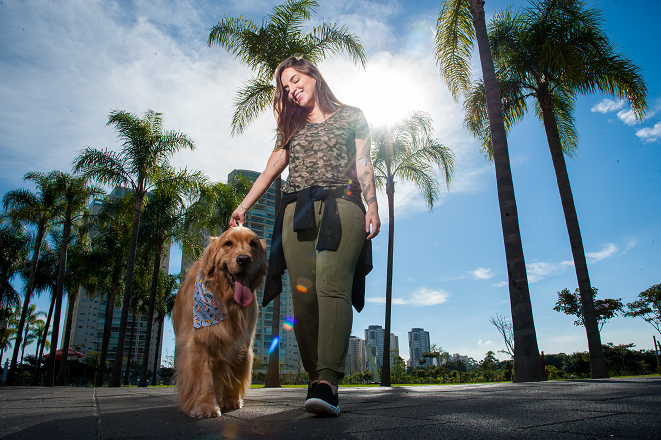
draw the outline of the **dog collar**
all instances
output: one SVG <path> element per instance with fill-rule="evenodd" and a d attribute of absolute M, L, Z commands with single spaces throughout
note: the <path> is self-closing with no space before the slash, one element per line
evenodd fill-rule
<path fill-rule="evenodd" d="M 196 277 L 193 300 L 193 310 L 194 328 L 200 328 L 216 324 L 227 318 L 227 314 L 224 314 L 220 306 L 215 300 L 211 291 L 204 286 L 200 270 Z"/>

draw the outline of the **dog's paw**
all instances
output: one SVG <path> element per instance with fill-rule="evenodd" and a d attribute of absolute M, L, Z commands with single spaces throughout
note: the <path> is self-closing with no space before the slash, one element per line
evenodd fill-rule
<path fill-rule="evenodd" d="M 232 399 L 226 399 L 221 402 L 220 406 L 224 411 L 240 409 L 242 406 L 242 400 Z"/>
<path fill-rule="evenodd" d="M 190 416 L 196 418 L 213 418 L 221 416 L 221 409 L 216 405 L 211 405 L 207 403 L 203 403 L 195 406 L 188 414 Z"/>

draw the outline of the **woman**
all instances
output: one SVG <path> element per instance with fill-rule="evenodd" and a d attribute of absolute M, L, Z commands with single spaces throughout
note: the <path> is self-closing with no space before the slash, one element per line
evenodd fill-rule
<path fill-rule="evenodd" d="M 276 86 L 274 102 L 274 112 L 278 126 L 275 148 L 264 171 L 258 178 L 250 191 L 232 215 L 231 226 L 243 224 L 245 213 L 265 192 L 274 180 L 289 165 L 289 177 L 282 189 L 283 198 L 274 229 L 264 300 L 264 306 L 281 292 L 280 274 L 287 268 L 291 287 L 303 283 L 312 287 L 305 289 L 292 289 L 295 322 L 294 328 L 304 367 L 310 378 L 305 411 L 339 416 L 338 383 L 344 375 L 344 364 L 352 323 L 352 299 L 359 312 L 364 302 L 364 276 L 371 268 L 371 248 L 368 241 L 378 234 L 380 226 L 370 151 L 369 127 L 362 112 L 356 108 L 344 105 L 335 97 L 317 68 L 307 60 L 291 57 L 282 62 L 275 71 Z M 366 211 L 360 196 L 361 191 L 367 203 Z"/>

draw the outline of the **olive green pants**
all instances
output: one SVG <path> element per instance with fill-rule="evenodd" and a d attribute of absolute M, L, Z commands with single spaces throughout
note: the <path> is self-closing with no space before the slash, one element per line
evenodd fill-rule
<path fill-rule="evenodd" d="M 314 201 L 316 228 L 298 232 L 293 232 L 293 217 L 296 203 L 291 203 L 286 207 L 283 224 L 283 248 L 292 291 L 295 323 L 294 329 L 304 368 L 308 372 L 311 381 L 325 380 L 337 386 L 344 375 L 344 366 L 352 324 L 353 313 L 351 299 L 353 279 L 357 261 L 365 239 L 365 216 L 359 207 L 352 202 L 337 198 L 337 208 L 339 212 L 342 232 L 341 241 L 337 251 L 317 251 L 316 246 L 319 227 L 323 213 L 323 202 Z"/>

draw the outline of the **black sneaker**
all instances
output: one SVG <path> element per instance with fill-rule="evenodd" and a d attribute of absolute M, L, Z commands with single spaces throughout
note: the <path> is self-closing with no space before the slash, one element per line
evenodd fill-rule
<path fill-rule="evenodd" d="M 306 400 L 310 398 L 318 383 L 319 382 L 315 382 L 310 384 L 309 384 L 307 393 Z"/>
<path fill-rule="evenodd" d="M 339 398 L 337 394 L 334 394 L 330 386 L 324 383 L 319 383 L 310 394 L 304 405 L 305 411 L 321 415 L 336 416 L 340 415 Z"/>

